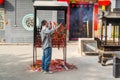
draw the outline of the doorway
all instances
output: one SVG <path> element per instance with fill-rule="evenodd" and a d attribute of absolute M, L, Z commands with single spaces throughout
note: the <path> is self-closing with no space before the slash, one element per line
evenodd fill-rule
<path fill-rule="evenodd" d="M 93 18 L 93 4 L 76 4 L 78 5 L 74 4 L 70 4 L 70 30 L 69 39 L 72 40 L 78 40 L 78 38 L 91 38 L 92 36 L 92 32 Z"/>

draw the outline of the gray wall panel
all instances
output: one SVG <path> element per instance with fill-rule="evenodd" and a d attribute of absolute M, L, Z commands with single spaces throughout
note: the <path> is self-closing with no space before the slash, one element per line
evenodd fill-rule
<path fill-rule="evenodd" d="M 116 8 L 120 8 L 120 0 L 116 0 Z"/>
<path fill-rule="evenodd" d="M 9 35 L 10 33 L 11 35 L 12 36 L 6 35 L 7 38 L 5 39 L 9 39 L 10 42 L 13 43 L 32 43 L 33 41 L 33 33 L 32 31 L 28 31 L 23 28 L 22 24 L 22 20 L 25 15 L 31 13 L 33 13 L 34 7 L 33 9 L 33 4 L 32 0 L 16 0 L 17 4 L 16 9 L 16 23 L 17 27 L 13 26 L 15 25 L 15 0 L 5 0 L 5 13 L 6 11 L 5 16 L 7 21 L 8 19 L 9 23 L 9 26 L 7 26 L 11 28 L 10 30 L 12 31 L 9 31 Z M 40 21 L 44 19 L 48 20 L 48 21 L 52 20 L 52 11 L 38 11 L 38 16 L 40 19 Z M 6 31 L 8 31 L 7 29 Z M 9 41 L 7 40 L 5 40 L 7 41 Z"/>

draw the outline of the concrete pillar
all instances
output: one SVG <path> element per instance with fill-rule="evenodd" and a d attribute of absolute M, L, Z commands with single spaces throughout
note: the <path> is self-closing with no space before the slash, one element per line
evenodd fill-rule
<path fill-rule="evenodd" d="M 111 0 L 111 10 L 112 12 L 115 7 L 116 9 L 116 0 Z"/>

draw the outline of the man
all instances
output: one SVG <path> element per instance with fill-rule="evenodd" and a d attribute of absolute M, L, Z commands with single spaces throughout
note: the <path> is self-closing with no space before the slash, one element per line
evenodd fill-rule
<path fill-rule="evenodd" d="M 53 73 L 53 72 L 49 70 L 49 67 L 51 59 L 52 53 L 52 49 L 51 36 L 57 28 L 59 28 L 61 24 L 60 24 L 56 27 L 52 26 L 51 30 L 48 25 L 48 22 L 45 20 L 44 19 L 41 23 L 41 29 L 42 27 L 40 34 L 41 34 L 42 46 L 43 51 L 42 62 L 42 71 L 40 72 L 49 73 Z"/>

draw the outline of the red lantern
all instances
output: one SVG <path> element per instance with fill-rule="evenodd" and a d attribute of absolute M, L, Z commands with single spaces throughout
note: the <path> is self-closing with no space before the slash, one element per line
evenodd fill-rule
<path fill-rule="evenodd" d="M 85 9 L 87 6 L 88 5 L 84 5 Z"/>
<path fill-rule="evenodd" d="M 80 5 L 81 9 L 83 6 L 84 5 Z"/>
<path fill-rule="evenodd" d="M 76 7 L 78 8 L 79 6 L 77 3 Z"/>
<path fill-rule="evenodd" d="M 110 0 L 98 0 L 99 5 L 102 6 L 102 5 L 106 6 L 110 5 Z"/>
<path fill-rule="evenodd" d="M 5 0 L 0 0 L 0 5 L 3 5 L 4 1 Z"/>
<path fill-rule="evenodd" d="M 69 4 L 70 0 L 57 0 L 60 1 L 67 1 Z"/>

